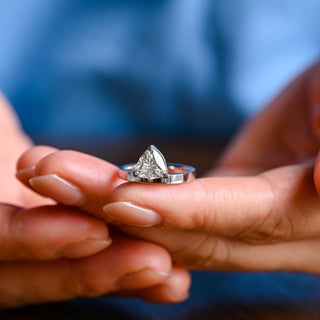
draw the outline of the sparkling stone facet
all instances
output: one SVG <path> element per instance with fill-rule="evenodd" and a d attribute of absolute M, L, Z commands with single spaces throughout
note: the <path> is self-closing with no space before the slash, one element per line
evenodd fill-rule
<path fill-rule="evenodd" d="M 165 158 L 162 154 L 154 145 L 150 145 L 146 151 L 142 154 L 137 163 L 133 174 L 141 178 L 148 179 L 154 179 L 165 178 L 168 174 L 168 170 Z"/>

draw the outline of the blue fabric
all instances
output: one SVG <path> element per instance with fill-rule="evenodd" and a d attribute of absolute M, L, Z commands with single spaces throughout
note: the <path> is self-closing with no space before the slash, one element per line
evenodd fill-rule
<path fill-rule="evenodd" d="M 146 134 L 159 134 L 224 135 L 232 132 L 242 119 L 258 109 L 265 103 L 293 76 L 318 57 L 320 46 L 320 36 L 319 1 L 291 0 L 269 0 L 265 1 L 247 0 L 108 0 L 101 1 L 61 0 L 1 0 L 0 8 L 0 87 L 12 102 L 21 118 L 26 131 L 33 136 L 53 136 L 58 140 L 104 137 L 109 139 Z"/>
<path fill-rule="evenodd" d="M 93 299 L 79 299 L 65 302 L 29 307 L 16 310 L 0 311 L 0 319 L 21 319 L 25 320 L 32 319 L 61 319 L 76 320 L 83 319 L 98 320 L 105 319 L 128 320 L 178 320 L 249 319 L 317 319 L 320 311 L 320 278 L 314 275 L 279 273 L 251 273 L 193 272 L 193 283 L 189 300 L 178 304 L 156 304 L 144 302 L 136 299 L 119 299 L 102 297 Z"/>
<path fill-rule="evenodd" d="M 226 308 L 230 313 L 235 311 L 240 314 L 247 308 L 250 314 L 255 314 L 260 308 L 267 320 L 268 311 L 272 311 L 278 305 L 284 304 L 288 309 L 296 306 L 303 307 L 314 303 L 319 305 L 320 297 L 320 278 L 316 276 L 303 274 L 273 273 L 261 273 L 251 274 L 241 273 L 207 272 L 193 272 L 193 285 L 190 294 L 190 299 L 180 304 L 170 304 L 164 305 L 146 303 L 138 300 L 130 300 L 124 301 L 113 299 L 101 299 L 95 303 L 99 306 L 113 307 L 124 312 L 126 316 L 116 318 L 119 319 L 130 319 L 129 314 L 135 319 L 155 320 L 170 319 L 182 320 L 191 319 L 199 319 L 203 320 L 210 319 L 222 319 L 219 317 L 215 318 L 216 313 L 222 308 Z M 236 317 L 232 319 L 241 319 Z M 84 303 L 83 299 L 80 303 Z"/>

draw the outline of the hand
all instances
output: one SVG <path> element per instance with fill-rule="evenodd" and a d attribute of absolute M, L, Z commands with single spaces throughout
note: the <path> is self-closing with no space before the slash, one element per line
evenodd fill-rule
<path fill-rule="evenodd" d="M 72 166 L 81 167 L 81 171 L 65 173 L 68 165 L 58 161 L 58 154 L 40 161 L 37 165 L 33 176 L 40 176 L 48 174 L 64 172 L 64 178 L 74 183 L 86 196 L 86 200 L 79 207 L 107 220 L 111 217 L 118 228 L 130 234 L 161 245 L 169 250 L 177 264 L 186 267 L 205 269 L 244 270 L 297 270 L 313 272 L 320 272 L 320 257 L 317 253 L 320 247 L 320 202 L 314 184 L 320 189 L 320 169 L 316 161 L 315 181 L 313 175 L 314 158 L 319 147 L 319 94 L 318 65 L 307 71 L 286 88 L 281 95 L 245 127 L 212 174 L 239 175 L 247 175 L 240 177 L 211 177 L 199 179 L 194 182 L 181 185 L 153 185 L 126 183 L 119 186 L 111 195 L 106 206 L 101 210 L 105 198 L 101 192 L 107 184 L 100 179 L 91 178 L 87 183 L 86 179 L 94 167 L 88 163 L 84 165 L 73 162 Z M 59 196 L 49 184 L 44 182 L 41 178 L 33 186 L 41 193 L 46 193 L 59 201 Z M 118 171 L 114 169 L 113 177 Z"/>
<path fill-rule="evenodd" d="M 41 197 L 21 184 L 14 176 L 16 162 L 21 153 L 33 145 L 22 131 L 17 118 L 4 98 L 0 96 L 0 144 L 3 157 L 0 157 L 0 306 L 4 308 L 34 303 L 57 301 L 80 296 L 94 296 L 111 293 L 121 296 L 133 296 L 153 301 L 172 302 L 184 300 L 190 281 L 188 273 L 183 269 L 171 266 L 171 259 L 167 252 L 158 246 L 130 238 L 114 231 L 110 231 L 111 239 L 106 223 L 75 208 L 57 205 L 50 199 Z M 27 167 L 30 162 L 41 158 L 56 150 L 49 147 L 35 148 L 32 155 L 17 165 Z M 19 175 L 26 176 L 30 170 L 27 169 Z"/>
<path fill-rule="evenodd" d="M 116 190 L 109 201 L 113 202 L 104 209 L 113 219 L 127 225 L 141 226 L 138 229 L 122 225 L 121 229 L 131 234 L 162 245 L 173 253 L 174 261 L 180 265 L 198 268 L 242 270 L 294 270 L 320 272 L 318 251 L 320 247 L 319 231 L 320 221 L 319 214 L 320 204 L 315 184 L 320 191 L 320 174 L 319 159 L 316 163 L 315 180 L 313 178 L 313 164 L 319 148 L 320 93 L 319 64 L 309 69 L 294 81 L 263 111 L 249 122 L 232 144 L 211 175 L 246 175 L 246 177 L 215 177 L 200 179 L 193 183 L 177 186 L 149 186 L 134 184 L 126 184 Z"/>

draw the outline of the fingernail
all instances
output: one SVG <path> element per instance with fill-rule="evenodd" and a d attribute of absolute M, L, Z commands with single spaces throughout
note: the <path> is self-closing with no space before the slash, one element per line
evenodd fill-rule
<path fill-rule="evenodd" d="M 119 286 L 123 289 L 136 289 L 148 287 L 153 286 L 163 281 L 170 276 L 170 272 L 163 272 L 154 270 L 154 269 L 147 268 L 133 273 L 129 273 L 119 280 Z"/>
<path fill-rule="evenodd" d="M 111 239 L 107 240 L 87 239 L 77 243 L 76 243 L 69 245 L 61 249 L 61 254 L 63 257 L 74 258 L 86 257 L 87 256 L 92 255 L 99 252 L 108 247 L 111 243 Z"/>
<path fill-rule="evenodd" d="M 27 183 L 29 179 L 33 177 L 34 175 L 35 166 L 31 166 L 33 167 L 30 167 L 20 170 L 16 172 L 16 177 L 22 182 Z"/>
<path fill-rule="evenodd" d="M 73 184 L 61 178 L 55 174 L 47 174 L 49 175 L 38 176 L 29 180 L 30 185 L 37 191 L 44 196 L 49 197 L 61 203 L 68 205 L 75 205 L 80 203 L 84 200 L 85 196 L 83 192 L 79 188 Z"/>
<path fill-rule="evenodd" d="M 134 226 L 143 227 L 147 227 L 156 225 L 160 223 L 161 219 L 160 215 L 150 209 L 145 208 L 135 205 L 130 202 L 116 202 L 107 205 L 103 207 L 104 212 L 110 217 L 115 220 L 125 224 Z"/>

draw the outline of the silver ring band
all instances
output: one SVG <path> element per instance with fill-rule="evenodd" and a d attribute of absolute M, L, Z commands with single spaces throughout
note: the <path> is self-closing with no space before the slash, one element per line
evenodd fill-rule
<path fill-rule="evenodd" d="M 119 167 L 120 171 L 119 172 L 120 178 L 132 182 L 158 183 L 171 184 L 175 184 L 187 182 L 191 181 L 195 179 L 196 171 L 194 167 L 188 165 L 173 163 L 167 163 L 163 155 L 154 145 L 150 145 L 144 153 L 139 158 L 138 162 L 134 163 L 130 163 Z"/>
<path fill-rule="evenodd" d="M 119 173 L 120 178 L 132 182 L 156 183 L 172 184 L 176 184 L 193 181 L 196 177 L 196 171 L 194 167 L 187 165 L 183 164 L 171 163 L 167 163 L 168 172 L 166 176 L 159 178 L 150 178 L 140 177 L 135 174 L 135 170 L 137 163 L 129 163 L 131 164 L 126 164 L 119 167 L 120 170 Z"/>

